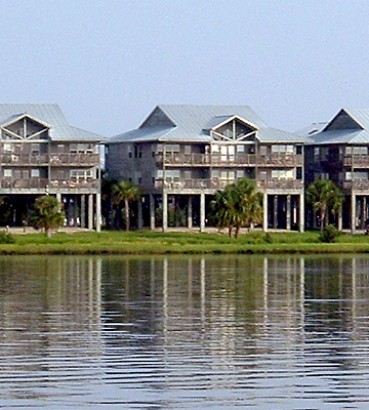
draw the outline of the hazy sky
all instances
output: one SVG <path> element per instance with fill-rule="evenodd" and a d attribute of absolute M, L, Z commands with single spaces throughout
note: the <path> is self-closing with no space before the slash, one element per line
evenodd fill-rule
<path fill-rule="evenodd" d="M 137 127 L 157 104 L 248 104 L 270 125 L 290 131 L 300 129 L 314 121 L 328 120 L 342 107 L 369 108 L 369 1 L 349 0 L 319 1 L 255 0 L 135 0 L 0 0 L 0 78 L 1 102 L 56 102 L 61 106 L 71 124 L 109 136 Z"/>

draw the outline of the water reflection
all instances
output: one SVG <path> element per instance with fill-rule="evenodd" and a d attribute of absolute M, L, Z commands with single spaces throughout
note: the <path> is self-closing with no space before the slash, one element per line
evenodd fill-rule
<path fill-rule="evenodd" d="M 367 328 L 369 304 L 369 257 L 304 257 L 218 256 L 214 257 L 98 257 L 89 258 L 65 257 L 0 258 L 0 384 L 0 408 L 99 408 L 105 406 L 123 408 L 225 408 L 243 407 L 284 409 L 311 408 L 368 408 L 369 398 L 369 345 Z"/>

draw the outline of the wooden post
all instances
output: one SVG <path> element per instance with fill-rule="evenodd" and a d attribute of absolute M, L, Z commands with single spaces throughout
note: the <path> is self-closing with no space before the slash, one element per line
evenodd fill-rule
<path fill-rule="evenodd" d="M 81 195 L 81 228 L 85 228 L 86 224 L 86 205 L 85 194 Z"/>
<path fill-rule="evenodd" d="M 263 195 L 263 231 L 266 232 L 268 231 L 268 194 L 265 192 Z"/>
<path fill-rule="evenodd" d="M 155 198 L 153 194 L 150 194 L 149 197 L 150 218 L 150 230 L 154 230 L 155 228 Z"/>
<path fill-rule="evenodd" d="M 276 229 L 278 228 L 278 195 L 274 195 L 273 212 L 273 228 Z"/>
<path fill-rule="evenodd" d="M 143 221 L 142 208 L 142 198 L 139 198 L 137 203 L 138 207 L 138 228 L 139 230 L 142 229 L 143 225 Z"/>
<path fill-rule="evenodd" d="M 162 200 L 162 206 L 163 210 L 162 221 L 162 231 L 164 232 L 167 230 L 168 226 L 168 196 L 166 191 L 164 190 L 163 189 Z"/>
<path fill-rule="evenodd" d="M 354 234 L 356 229 L 356 196 L 352 191 L 351 196 L 351 230 L 352 234 Z"/>
<path fill-rule="evenodd" d="M 291 195 L 287 195 L 286 202 L 286 230 L 291 230 Z"/>
<path fill-rule="evenodd" d="M 205 229 L 205 194 L 203 191 L 200 195 L 200 232 L 203 232 Z"/>
<path fill-rule="evenodd" d="M 192 212 L 192 197 L 191 194 L 188 198 L 187 216 L 187 226 L 190 230 L 192 227 L 193 222 L 192 217 L 193 219 Z"/>
<path fill-rule="evenodd" d="M 304 193 L 301 193 L 299 197 L 300 201 L 299 206 L 299 230 L 300 232 L 304 232 L 305 228 L 305 204 Z"/>
<path fill-rule="evenodd" d="M 93 230 L 93 194 L 89 194 L 88 197 L 88 228 L 89 230 Z"/>
<path fill-rule="evenodd" d="M 96 195 L 96 232 L 100 232 L 101 230 L 101 195 L 102 194 L 98 193 Z"/>

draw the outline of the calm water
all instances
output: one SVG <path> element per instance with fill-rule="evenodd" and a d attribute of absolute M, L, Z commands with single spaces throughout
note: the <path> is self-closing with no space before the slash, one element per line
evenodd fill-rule
<path fill-rule="evenodd" d="M 0 409 L 81 409 L 120 408 L 155 409 L 225 409 L 242 408 L 265 409 L 369 409 L 369 258 L 365 257 L 224 257 L 181 257 L 159 258 L 104 257 L 82 258 L 60 257 L 9 257 L 0 259 Z"/>

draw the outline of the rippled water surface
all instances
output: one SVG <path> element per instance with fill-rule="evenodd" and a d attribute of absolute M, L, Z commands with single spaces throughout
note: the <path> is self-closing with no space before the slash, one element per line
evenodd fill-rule
<path fill-rule="evenodd" d="M 0 257 L 0 409 L 75 409 L 126 408 L 149 409 L 231 409 L 235 408 L 274 409 L 369 409 L 369 259 L 365 257 L 296 257 L 215 256 L 202 258 L 198 257 L 100 257 L 87 258 L 67 257 Z"/>

